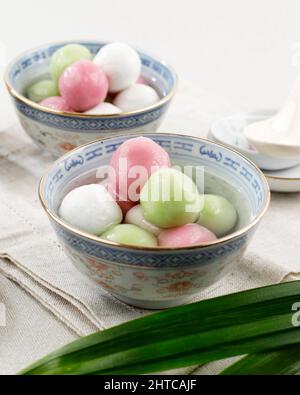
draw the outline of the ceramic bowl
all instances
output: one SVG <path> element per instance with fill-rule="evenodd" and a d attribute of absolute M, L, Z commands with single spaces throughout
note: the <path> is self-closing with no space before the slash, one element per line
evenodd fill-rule
<path fill-rule="evenodd" d="M 290 168 L 300 163 L 300 156 L 298 155 L 285 157 L 281 157 L 263 154 L 257 151 L 257 150 L 246 138 L 243 133 L 243 129 L 249 124 L 269 118 L 277 112 L 274 110 L 266 110 L 247 114 L 238 114 L 221 119 L 213 123 L 210 130 L 210 138 L 218 142 L 226 145 L 235 149 L 247 157 L 264 170 L 280 170 Z"/>
<path fill-rule="evenodd" d="M 269 188 L 264 175 L 254 164 L 238 153 L 223 146 L 208 140 L 173 134 L 152 133 L 143 135 L 152 139 L 163 147 L 170 155 L 173 164 L 203 166 L 205 171 L 204 184 L 206 192 L 221 194 L 229 199 L 237 209 L 239 217 L 238 223 L 232 233 L 209 244 L 184 248 L 144 248 L 117 244 L 83 232 L 64 222 L 57 214 L 59 206 L 64 196 L 76 186 L 96 182 L 96 170 L 99 166 L 107 165 L 116 147 L 133 136 L 118 136 L 84 145 L 66 154 L 55 162 L 43 177 L 40 183 L 39 194 L 42 205 L 47 213 L 57 235 L 67 254 L 78 269 L 92 278 L 102 287 L 124 302 L 140 307 L 157 309 L 179 305 L 191 299 L 201 291 L 223 277 L 235 264 L 237 260 L 244 252 L 257 226 L 267 209 L 270 197 Z"/>
<path fill-rule="evenodd" d="M 138 132 L 156 131 L 159 126 L 176 90 L 177 78 L 174 70 L 163 61 L 138 50 L 142 63 L 142 76 L 159 94 L 161 98 L 159 102 L 151 106 L 134 111 L 113 115 L 85 115 L 78 113 L 67 113 L 45 108 L 31 101 L 24 96 L 24 92 L 32 83 L 49 75 L 49 63 L 52 55 L 56 50 L 71 42 L 61 42 L 46 45 L 30 50 L 14 59 L 8 66 L 5 75 L 6 86 L 12 98 L 19 119 L 25 131 L 39 146 L 57 156 L 61 155 L 69 150 L 98 138 L 103 138 L 114 135 Z M 105 43 L 96 41 L 85 41 L 80 43 L 88 47 L 92 54 L 96 54 Z"/>

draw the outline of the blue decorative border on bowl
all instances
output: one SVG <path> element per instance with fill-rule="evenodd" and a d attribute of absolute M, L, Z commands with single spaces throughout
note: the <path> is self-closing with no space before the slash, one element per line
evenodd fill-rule
<path fill-rule="evenodd" d="M 204 141 L 200 142 L 191 140 L 187 143 L 185 138 L 174 135 L 171 137 L 166 138 L 163 133 L 157 134 L 142 133 L 144 136 L 148 136 L 170 153 L 172 150 L 172 155 L 178 157 L 188 154 L 199 159 L 199 164 L 209 163 L 210 168 L 215 169 L 222 165 L 224 170 L 230 173 L 232 178 L 243 181 L 244 187 L 254 191 L 257 202 L 250 201 L 251 207 L 254 211 L 256 205 L 262 204 L 265 196 L 262 182 L 251 166 L 246 162 L 237 158 L 233 159 L 232 155 L 228 154 L 226 149 L 222 148 L 211 148 L 214 143 Z M 93 163 L 113 153 L 124 140 L 131 138 L 130 134 L 128 137 L 121 136 L 99 142 L 95 142 L 90 146 L 83 147 L 79 153 L 73 153 L 70 158 L 65 158 L 62 162 L 63 166 L 58 168 L 57 172 L 54 172 L 49 178 L 45 193 L 46 198 L 50 201 L 52 193 L 58 182 L 67 183 L 69 178 L 74 176 L 73 172 L 80 172 L 79 168 L 84 167 L 87 169 L 95 165 Z"/>
<path fill-rule="evenodd" d="M 89 132 L 98 131 L 106 131 L 125 129 L 137 128 L 157 120 L 161 117 L 163 113 L 167 110 L 169 103 L 166 103 L 157 108 L 137 114 L 120 117 L 103 117 L 99 118 L 95 117 L 92 118 L 76 116 L 77 117 L 58 115 L 46 112 L 36 109 L 24 103 L 17 99 L 14 98 L 17 109 L 26 116 L 36 121 L 52 127 L 65 130 L 69 130 L 81 132 L 85 131 Z"/>
<path fill-rule="evenodd" d="M 243 235 L 229 242 L 218 245 L 213 245 L 196 249 L 167 251 L 149 251 L 143 250 L 127 249 L 123 247 L 110 246 L 103 243 L 90 240 L 76 235 L 64 229 L 51 221 L 56 231 L 58 236 L 67 247 L 72 248 L 83 255 L 87 255 L 101 259 L 106 262 L 143 267 L 160 268 L 176 268 L 190 266 L 188 267 L 208 264 L 217 259 L 226 257 L 235 253 L 248 243 L 249 234 Z"/>

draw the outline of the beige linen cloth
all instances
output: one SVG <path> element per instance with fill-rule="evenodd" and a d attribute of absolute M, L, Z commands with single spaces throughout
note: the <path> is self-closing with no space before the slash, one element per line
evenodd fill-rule
<path fill-rule="evenodd" d="M 5 328 L 0 328 L 0 373 L 14 373 L 39 355 L 33 350 L 42 338 L 45 344 L 51 339 L 52 346 L 58 346 L 76 337 L 88 334 L 141 316 L 148 312 L 121 303 L 88 279 L 79 274 L 64 254 L 49 223 L 47 218 L 40 205 L 37 194 L 38 182 L 47 167 L 54 160 L 51 156 L 39 150 L 17 124 L 0 134 L 0 302 L 5 303 L 8 315 L 13 314 Z M 300 271 L 300 194 L 273 194 L 270 208 L 263 220 L 243 259 L 239 262 L 235 270 L 218 283 L 198 296 L 197 300 L 241 290 L 297 278 Z M 237 110 L 205 92 L 198 93 L 187 84 L 181 87 L 172 105 L 160 130 L 182 133 L 199 136 L 205 136 L 212 121 L 219 117 Z M 24 331 L 24 342 L 29 340 L 25 330 L 27 321 L 36 320 L 37 325 L 41 325 L 38 339 L 31 339 L 32 353 L 28 348 L 26 355 L 18 356 L 18 343 L 9 341 L 9 333 L 15 339 L 22 339 L 22 332 L 16 337 L 15 331 Z M 218 372 L 227 362 L 208 365 L 200 368 L 180 369 L 181 373 L 209 374 Z M 54 329 L 47 320 L 47 311 L 55 315 L 59 321 Z M 1 294 L 1 284 L 6 284 L 10 292 Z M 53 332 L 62 334 L 56 343 L 51 337 Z M 22 316 L 23 325 L 14 325 L 13 320 L 20 320 Z M 31 297 L 44 307 L 36 306 Z M 5 344 L 1 340 L 1 332 L 5 338 Z M 14 281 L 8 286 L 7 280 Z M 13 313 L 9 309 L 13 305 Z"/>

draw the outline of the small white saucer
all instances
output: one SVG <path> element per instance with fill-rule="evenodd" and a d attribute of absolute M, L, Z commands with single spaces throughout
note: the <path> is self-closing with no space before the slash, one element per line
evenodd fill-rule
<path fill-rule="evenodd" d="M 300 165 L 287 169 L 274 171 L 263 171 L 268 181 L 271 191 L 280 192 L 300 192 Z"/>
<path fill-rule="evenodd" d="M 278 192 L 300 192 L 300 171 L 299 156 L 294 158 L 279 158 L 259 154 L 251 145 L 241 132 L 243 130 L 244 126 L 256 120 L 265 119 L 276 112 L 273 110 L 264 110 L 253 113 L 243 114 L 238 114 L 216 121 L 212 126 L 207 137 L 212 140 L 228 146 L 238 151 L 258 165 L 262 170 L 266 177 L 269 183 L 271 191 Z M 277 169 L 279 166 L 287 168 Z"/>
<path fill-rule="evenodd" d="M 277 111 L 271 110 L 264 110 L 251 113 L 243 113 L 237 114 L 215 121 L 210 128 L 210 137 L 215 141 L 226 145 L 235 149 L 254 162 L 259 167 L 263 170 L 272 171 L 277 171 L 300 165 L 300 155 L 290 156 L 285 157 L 263 154 L 257 151 L 255 147 L 251 144 L 244 134 L 245 128 L 256 122 L 258 122 L 269 118 Z"/>

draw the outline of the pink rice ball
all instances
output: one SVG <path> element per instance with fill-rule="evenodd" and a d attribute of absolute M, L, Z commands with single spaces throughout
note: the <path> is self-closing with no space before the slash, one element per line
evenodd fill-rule
<path fill-rule="evenodd" d="M 162 231 L 158 236 L 158 240 L 159 246 L 164 247 L 168 247 L 175 248 L 184 247 L 203 244 L 215 241 L 217 238 L 211 231 L 204 227 L 195 223 L 191 223 L 181 226 L 167 229 Z"/>
<path fill-rule="evenodd" d="M 73 111 L 64 98 L 60 96 L 51 96 L 41 101 L 39 104 L 45 107 L 60 111 L 68 112 L 72 112 Z"/>
<path fill-rule="evenodd" d="M 161 168 L 167 168 L 171 166 L 171 162 L 168 154 L 161 146 L 150 139 L 145 137 L 139 137 L 135 138 L 132 138 L 124 142 L 114 153 L 111 159 L 110 164 L 109 177 L 111 182 L 114 182 L 116 192 L 122 200 L 128 200 L 136 202 L 139 200 L 139 195 L 142 188 L 150 176 L 156 171 Z M 143 170 L 142 173 L 138 171 Z"/>
<path fill-rule="evenodd" d="M 59 90 L 61 95 L 66 101 L 70 107 L 79 112 L 88 110 L 103 102 L 108 92 L 108 81 L 106 76 L 102 69 L 99 66 L 92 62 L 87 60 L 81 60 L 72 64 L 64 71 L 59 80 Z"/>

